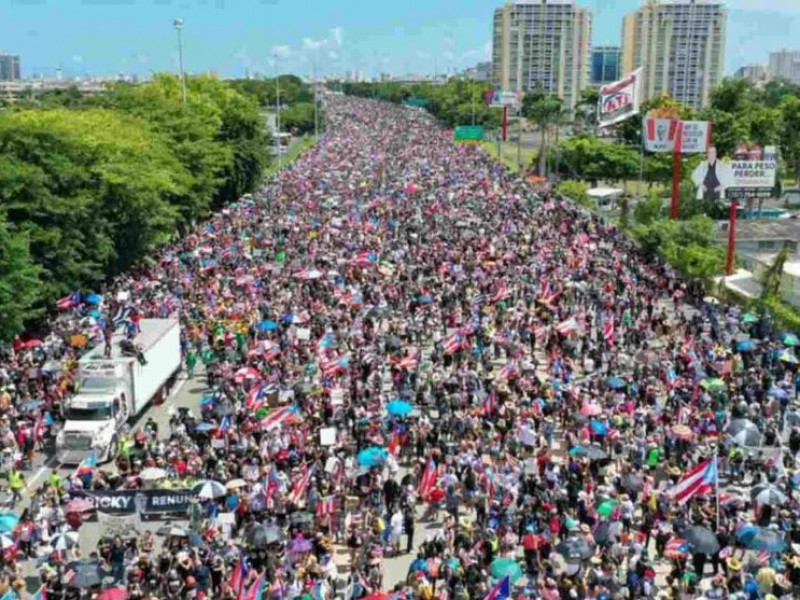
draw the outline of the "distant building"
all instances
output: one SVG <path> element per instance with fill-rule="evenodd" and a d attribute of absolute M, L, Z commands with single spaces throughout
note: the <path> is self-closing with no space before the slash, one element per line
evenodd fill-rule
<path fill-rule="evenodd" d="M 622 52 L 620 47 L 610 46 L 601 46 L 593 48 L 591 53 L 590 76 L 590 83 L 595 86 L 604 85 L 621 79 L 621 72 Z"/>
<path fill-rule="evenodd" d="M 464 70 L 462 74 L 464 78 L 479 81 L 490 82 L 492 77 L 492 63 L 490 62 L 482 62 L 473 67 Z"/>
<path fill-rule="evenodd" d="M 785 49 L 780 51 L 770 53 L 768 70 L 769 76 L 773 79 L 777 78 L 786 79 L 795 84 L 800 84 L 800 50 L 790 51 Z"/>
<path fill-rule="evenodd" d="M 2 53 L 0 56 L 0 81 L 17 81 L 21 79 L 20 57 L 17 55 Z"/>
<path fill-rule="evenodd" d="M 758 87 L 760 87 L 767 83 L 770 79 L 769 70 L 767 65 L 755 64 L 741 66 L 735 73 L 734 77 L 738 79 L 744 79 L 752 82 Z"/>
<path fill-rule="evenodd" d="M 589 58 L 592 27 L 592 15 L 588 9 L 577 6 L 574 0 L 530 0 L 510 3 L 496 9 L 494 15 L 493 38 L 492 83 L 495 87 L 508 92 L 528 91 L 540 86 L 544 91 L 561 97 L 568 111 L 574 108 L 589 80 Z"/>
<path fill-rule="evenodd" d="M 622 74 L 628 73 L 643 66 L 643 92 L 645 99 L 655 98 L 665 94 L 693 108 L 699 108 L 709 105 L 711 90 L 721 82 L 724 76 L 724 68 L 727 10 L 721 0 L 646 0 L 645 4 L 636 11 L 625 16 L 623 23 Z"/>

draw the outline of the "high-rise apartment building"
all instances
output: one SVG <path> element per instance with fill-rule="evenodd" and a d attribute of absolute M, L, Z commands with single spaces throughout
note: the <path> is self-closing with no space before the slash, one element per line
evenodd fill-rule
<path fill-rule="evenodd" d="M 566 109 L 573 109 L 583 89 L 588 86 L 592 23 L 590 10 L 576 6 L 575 0 L 529 0 L 508 3 L 494 11 L 492 84 L 506 92 L 528 91 L 539 86 L 545 91 L 562 97 Z"/>
<path fill-rule="evenodd" d="M 724 65 L 727 10 L 721 0 L 647 0 L 642 7 L 626 16 L 623 23 L 623 49 L 622 72 L 626 73 L 643 66 L 643 96 L 647 99 L 666 94 L 696 109 L 709 104 L 711 90 L 722 81 L 724 74 Z"/>
<path fill-rule="evenodd" d="M 749 64 L 743 66 L 736 70 L 734 77 L 738 79 L 744 79 L 749 81 L 756 85 L 756 87 L 762 87 L 769 81 L 770 77 L 768 67 L 762 64 Z"/>
<path fill-rule="evenodd" d="M 5 53 L 0 53 L 0 81 L 16 81 L 21 79 L 20 60 L 19 56 Z"/>
<path fill-rule="evenodd" d="M 594 86 L 599 86 L 618 81 L 621 77 L 621 48 L 617 46 L 601 46 L 592 48 L 591 54 L 590 73 L 590 83 Z"/>
<path fill-rule="evenodd" d="M 771 52 L 769 58 L 768 72 L 770 77 L 774 79 L 779 78 L 788 80 L 795 84 L 800 84 L 800 51 L 790 51 L 785 49 L 777 52 Z"/>

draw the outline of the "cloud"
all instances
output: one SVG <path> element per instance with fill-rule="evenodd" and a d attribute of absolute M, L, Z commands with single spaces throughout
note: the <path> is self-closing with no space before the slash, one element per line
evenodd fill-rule
<path fill-rule="evenodd" d="M 76 63 L 82 63 L 84 59 L 83 60 L 83 56 L 79 55 L 73 55 L 72 57 L 72 61 Z"/>
<path fill-rule="evenodd" d="M 278 58 L 282 58 L 283 59 L 288 58 L 291 54 L 291 48 L 287 45 L 277 45 L 272 47 L 271 52 L 272 55 Z"/>
<path fill-rule="evenodd" d="M 453 60 L 454 58 L 454 53 L 451 51 L 448 50 L 443 52 L 443 57 L 447 60 Z"/>
<path fill-rule="evenodd" d="M 482 54 L 485 59 L 488 59 L 492 57 L 493 47 L 493 43 L 491 40 L 486 42 L 485 43 L 482 50 L 483 50 Z"/>
<path fill-rule="evenodd" d="M 336 51 L 332 50 L 328 52 L 328 57 L 333 60 L 337 60 L 339 57 L 338 53 Z"/>
<path fill-rule="evenodd" d="M 343 29 L 338 26 L 330 30 L 332 40 L 335 46 L 341 47 L 343 42 Z"/>
<path fill-rule="evenodd" d="M 427 52 L 423 51 L 417 51 L 416 56 L 421 59 L 429 59 L 431 55 Z"/>
<path fill-rule="evenodd" d="M 452 47 L 455 45 L 455 40 L 452 36 L 448 35 L 446 35 L 442 38 L 442 42 L 445 46 Z"/>
<path fill-rule="evenodd" d="M 323 47 L 327 45 L 328 40 L 319 39 L 319 40 L 313 38 L 307 37 L 303 39 L 303 47 L 307 50 L 316 50 Z"/>
<path fill-rule="evenodd" d="M 145 54 L 137 54 L 136 57 L 139 63 L 143 64 L 147 64 L 149 61 L 149 55 Z"/>

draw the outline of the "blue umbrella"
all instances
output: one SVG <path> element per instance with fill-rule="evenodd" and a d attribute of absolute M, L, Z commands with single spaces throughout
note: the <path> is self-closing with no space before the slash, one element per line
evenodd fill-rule
<path fill-rule="evenodd" d="M 217 429 L 217 426 L 209 423 L 203 422 L 201 422 L 195 427 L 195 431 L 200 432 L 206 432 L 211 431 Z"/>
<path fill-rule="evenodd" d="M 102 304 L 103 298 L 100 294 L 92 293 L 85 297 L 84 301 L 88 304 L 97 305 Z"/>
<path fill-rule="evenodd" d="M 102 317 L 102 315 L 100 311 L 96 309 L 92 309 L 94 310 L 89 311 L 88 316 L 92 317 L 93 318 L 98 319 Z"/>
<path fill-rule="evenodd" d="M 788 399 L 789 395 L 786 389 L 778 387 L 773 386 L 768 392 L 768 396 L 776 398 L 780 400 Z"/>
<path fill-rule="evenodd" d="M 626 385 L 625 381 L 619 377 L 609 377 L 606 381 L 606 385 L 611 389 L 623 389 Z"/>
<path fill-rule="evenodd" d="M 31 411 L 37 409 L 45 403 L 41 400 L 31 400 L 24 403 L 20 407 L 22 411 L 26 412 Z"/>
<path fill-rule="evenodd" d="M 421 558 L 417 558 L 410 564 L 409 569 L 409 573 L 422 572 L 428 573 L 429 567 L 427 560 Z"/>
<path fill-rule="evenodd" d="M 769 529 L 746 524 L 737 535 L 737 540 L 749 549 L 759 551 L 764 550 L 774 553 L 782 552 L 787 545 L 784 533 L 778 530 Z"/>
<path fill-rule="evenodd" d="M 388 403 L 387 407 L 387 411 L 390 415 L 397 416 L 406 416 L 413 411 L 413 405 L 406 401 L 397 399 L 399 400 L 394 400 Z"/>
<path fill-rule="evenodd" d="M 372 467 L 382 465 L 386 460 L 388 453 L 385 449 L 377 447 L 371 447 L 361 451 L 357 456 L 357 461 L 360 466 L 365 467 Z"/>
<path fill-rule="evenodd" d="M 277 322 L 269 320 L 267 321 L 263 321 L 258 324 L 257 329 L 260 331 L 272 331 L 278 328 Z"/>
<path fill-rule="evenodd" d="M 590 423 L 590 427 L 593 433 L 601 436 L 605 436 L 609 433 L 609 429 L 608 425 L 600 421 L 596 420 L 592 420 Z"/>
<path fill-rule="evenodd" d="M 738 342 L 736 346 L 737 351 L 742 352 L 746 352 L 751 351 L 756 349 L 756 344 L 754 340 L 750 339 L 746 339 Z"/>
<path fill-rule="evenodd" d="M 434 301 L 431 295 L 425 294 L 427 295 L 422 295 L 419 300 L 421 304 L 430 304 Z"/>
<path fill-rule="evenodd" d="M 0 532 L 5 533 L 11 533 L 19 522 L 19 517 L 12 513 L 0 513 Z"/>

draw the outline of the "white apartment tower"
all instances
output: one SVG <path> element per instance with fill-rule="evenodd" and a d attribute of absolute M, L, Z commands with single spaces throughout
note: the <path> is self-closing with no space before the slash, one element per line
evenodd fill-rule
<path fill-rule="evenodd" d="M 643 87 L 645 100 L 666 94 L 693 108 L 701 108 L 709 104 L 711 90 L 723 80 L 724 66 L 727 10 L 721 0 L 647 0 L 643 6 L 624 18 L 622 37 L 622 72 L 626 73 L 643 66 Z"/>
<path fill-rule="evenodd" d="M 583 89 L 588 86 L 592 27 L 592 15 L 588 9 L 576 6 L 574 0 L 526 0 L 506 4 L 494 11 L 492 82 L 494 86 L 508 92 L 528 91 L 538 86 L 562 98 L 567 109 L 573 109 Z"/>

